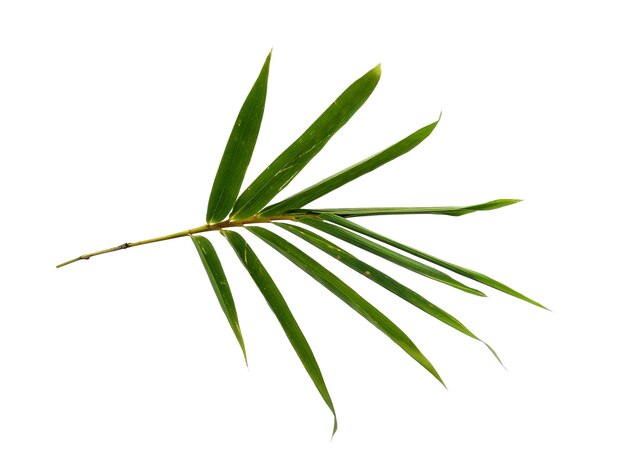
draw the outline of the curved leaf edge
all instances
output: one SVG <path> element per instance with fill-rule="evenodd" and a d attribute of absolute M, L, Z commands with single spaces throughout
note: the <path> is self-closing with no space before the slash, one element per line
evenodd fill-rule
<path fill-rule="evenodd" d="M 224 230 L 220 232 L 227 240 L 263 296 L 276 317 L 293 348 L 324 401 L 332 413 L 334 420 L 332 436 L 336 433 L 338 424 L 335 409 L 321 371 L 312 350 L 280 291 L 270 275 L 254 251 L 240 234 L 230 230 Z"/>

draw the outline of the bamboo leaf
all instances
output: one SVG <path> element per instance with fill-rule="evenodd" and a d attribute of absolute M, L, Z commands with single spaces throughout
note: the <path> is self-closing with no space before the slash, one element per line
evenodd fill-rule
<path fill-rule="evenodd" d="M 315 184 L 292 196 L 261 211 L 261 216 L 267 216 L 284 213 L 290 210 L 301 208 L 305 205 L 334 190 L 376 169 L 413 149 L 430 135 L 437 125 L 440 119 L 418 130 L 390 147 Z"/>
<path fill-rule="evenodd" d="M 277 318 L 287 337 L 320 394 L 334 416 L 333 436 L 337 429 L 337 422 L 336 413 L 329 393 L 314 355 L 306 339 L 289 308 L 284 298 L 271 277 L 259 259 L 242 236 L 237 233 L 225 230 L 221 232 L 226 238 L 247 270 Z"/>
<path fill-rule="evenodd" d="M 247 97 L 240 111 L 230 135 L 213 184 L 209 200 L 206 218 L 207 223 L 214 223 L 223 220 L 232 208 L 236 200 L 256 143 L 264 112 L 271 55 L 270 51 L 257 79 Z"/>
<path fill-rule="evenodd" d="M 305 132 L 267 167 L 249 186 L 236 201 L 230 219 L 237 220 L 252 216 L 260 210 L 294 178 L 305 166 L 326 144 L 330 139 L 354 114 L 363 104 L 374 90 L 380 78 L 380 64 L 358 79 L 343 92 Z"/>
<path fill-rule="evenodd" d="M 520 202 L 522 201 L 518 199 L 500 199 L 477 205 L 465 206 L 431 207 L 391 207 L 369 208 L 342 208 L 320 209 L 308 209 L 298 212 L 305 212 L 313 214 L 322 213 L 331 213 L 346 218 L 366 216 L 389 215 L 422 214 L 432 214 L 454 216 L 460 216 L 479 211 L 486 211 L 500 208 Z"/>
<path fill-rule="evenodd" d="M 405 333 L 387 317 L 336 276 L 312 258 L 293 245 L 274 233 L 262 227 L 246 227 L 246 229 L 253 233 L 286 257 L 296 265 L 303 270 L 356 311 L 385 334 L 445 386 L 443 381 L 434 367 Z"/>
<path fill-rule="evenodd" d="M 480 296 L 485 296 L 485 294 L 478 290 L 468 286 L 460 282 L 441 271 L 431 266 L 422 263 L 374 242 L 351 231 L 316 218 L 312 217 L 300 217 L 297 220 L 310 226 L 383 258 L 400 266 L 429 278 L 443 283 L 469 293 Z M 321 213 L 320 217 L 325 218 L 333 214 Z"/>
<path fill-rule="evenodd" d="M 244 342 L 242 335 L 234 302 L 230 288 L 219 258 L 211 242 L 206 238 L 202 236 L 190 236 L 197 250 L 219 302 L 242 350 L 246 364 L 247 364 L 247 357 Z"/>
<path fill-rule="evenodd" d="M 283 223 L 274 223 L 278 226 L 299 237 L 367 278 L 435 318 L 462 333 L 484 344 L 502 365 L 500 358 L 494 350 L 485 342 L 472 333 L 469 329 L 453 316 L 429 301 L 416 292 L 374 267 L 362 261 L 333 243 L 317 234 L 302 227 Z"/>
<path fill-rule="evenodd" d="M 354 222 L 333 214 L 323 213 L 319 216 L 325 220 L 341 226 L 351 231 L 359 233 L 376 240 L 438 265 L 451 271 L 508 294 L 512 296 L 548 310 L 545 306 L 496 280 L 493 279 L 488 276 L 472 270 L 451 263 L 396 241 L 366 228 Z"/>

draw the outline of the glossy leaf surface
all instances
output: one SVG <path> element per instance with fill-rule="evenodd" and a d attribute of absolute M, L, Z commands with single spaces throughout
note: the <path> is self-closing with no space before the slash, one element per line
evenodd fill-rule
<path fill-rule="evenodd" d="M 232 231 L 226 230 L 221 232 L 229 242 L 240 260 L 247 270 L 278 320 L 292 346 L 323 399 L 333 414 L 334 419 L 333 436 L 337 429 L 337 422 L 336 413 L 329 393 L 314 355 L 306 339 L 289 308 L 284 298 L 271 277 L 259 259 L 241 235 Z"/>
<path fill-rule="evenodd" d="M 326 144 L 330 139 L 354 114 L 364 103 L 373 91 L 379 80 L 381 71 L 380 66 L 376 66 L 348 87 L 301 136 L 273 161 L 249 186 L 236 201 L 230 219 L 243 219 L 254 215 L 264 208 L 269 201 L 285 187 Z"/>
<path fill-rule="evenodd" d="M 221 263 L 215 249 L 210 241 L 206 238 L 202 236 L 192 236 L 191 238 L 197 250 L 215 293 L 220 304 L 242 350 L 246 364 L 247 362 L 247 357 L 244 343 L 234 302 L 230 288 Z"/>
<path fill-rule="evenodd" d="M 525 301 L 545 309 L 548 309 L 538 302 L 503 284 L 483 274 L 454 264 L 443 260 L 377 233 L 362 226 L 354 222 L 333 214 L 323 213 L 319 216 L 325 220 L 341 226 L 351 231 L 360 233 L 366 236 L 399 249 L 415 256 L 433 263 L 461 275 Z"/>
<path fill-rule="evenodd" d="M 325 179 L 286 199 L 263 210 L 260 214 L 265 216 L 284 213 L 290 210 L 300 208 L 326 194 L 376 169 L 413 149 L 430 135 L 435 128 L 439 121 L 438 120 L 422 128 L 382 151 Z"/>
<path fill-rule="evenodd" d="M 225 218 L 233 207 L 236 200 L 257 141 L 265 106 L 268 79 L 271 56 L 270 52 L 257 79 L 247 97 L 240 111 L 232 130 L 217 171 L 212 188 L 207 209 L 206 222 L 211 223 L 219 222 Z"/>
<path fill-rule="evenodd" d="M 312 209 L 306 210 L 310 213 L 331 213 L 346 218 L 366 216 L 389 215 L 428 214 L 455 216 L 460 216 L 479 211 L 487 211 L 500 208 L 520 202 L 522 201 L 518 199 L 498 199 L 486 203 L 469 206 L 426 207 L 391 207 L 369 208 L 342 208 L 320 209 Z"/>
<path fill-rule="evenodd" d="M 416 292 L 374 267 L 362 261 L 333 243 L 317 234 L 300 226 L 282 223 L 274 224 L 301 238 L 342 263 L 389 291 L 442 322 L 462 333 L 485 344 L 497 359 L 501 362 L 498 356 L 490 346 L 471 332 L 468 328 L 453 316 L 429 301 Z"/>
<path fill-rule="evenodd" d="M 400 266 L 429 278 L 443 283 L 469 293 L 480 296 L 485 296 L 485 294 L 460 282 L 439 270 L 431 266 L 422 263 L 374 242 L 351 231 L 317 218 L 311 217 L 301 217 L 298 221 L 317 229 L 367 251 Z M 320 214 L 324 217 L 328 214 Z"/>
<path fill-rule="evenodd" d="M 278 235 L 262 227 L 245 227 L 250 231 L 267 243 L 316 280 L 375 326 L 399 346 L 444 385 L 443 381 L 434 367 L 405 333 L 386 316 L 335 275 L 308 255 Z"/>

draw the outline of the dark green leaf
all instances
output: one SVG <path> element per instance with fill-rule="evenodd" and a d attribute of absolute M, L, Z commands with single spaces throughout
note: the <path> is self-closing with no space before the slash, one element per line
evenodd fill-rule
<path fill-rule="evenodd" d="M 461 275 L 525 301 L 545 309 L 546 307 L 511 288 L 483 274 L 448 262 L 391 239 L 368 229 L 360 225 L 333 214 L 321 213 L 320 217 L 325 220 L 344 227 L 352 231 L 360 233 L 378 241 L 382 242 L 420 258 L 428 261 Z"/>
<path fill-rule="evenodd" d="M 232 208 L 236 200 L 256 143 L 264 111 L 271 54 L 270 52 L 257 79 L 247 97 L 239 113 L 222 157 L 212 188 L 208 206 L 206 219 L 207 223 L 214 223 L 223 220 Z"/>
<path fill-rule="evenodd" d="M 270 206 L 261 212 L 262 216 L 281 214 L 293 209 L 301 208 L 305 205 L 357 178 L 374 170 L 413 149 L 430 135 L 440 120 L 424 127 L 384 150 L 321 181 L 276 204 Z"/>
<path fill-rule="evenodd" d="M 443 384 L 441 377 L 430 362 L 419 350 L 407 335 L 387 317 L 336 276 L 312 258 L 293 245 L 274 233 L 262 227 L 245 227 L 282 254 L 324 286 L 380 330 L 399 346 Z"/>
<path fill-rule="evenodd" d="M 291 312 L 285 300 L 272 279 L 256 255 L 240 234 L 230 231 L 222 231 L 243 264 L 256 284 L 278 320 L 286 335 L 323 399 L 333 414 L 334 419 L 333 436 L 337 429 L 337 422 L 335 410 L 321 372 L 313 353 L 306 339 Z"/>
<path fill-rule="evenodd" d="M 192 236 L 191 238 L 197 250 L 211 283 L 220 304 L 243 352 L 244 358 L 247 365 L 247 359 L 245 347 L 232 294 L 219 258 L 213 246 L 209 240 L 202 236 Z"/>
<path fill-rule="evenodd" d="M 251 184 L 236 201 L 231 215 L 231 219 L 237 220 L 253 216 L 259 211 L 295 177 L 305 166 L 326 144 L 335 133 L 349 120 L 368 98 L 378 83 L 380 76 L 380 66 L 378 65 L 349 86 L 311 126 L 291 145 L 268 166 Z"/>
<path fill-rule="evenodd" d="M 497 359 L 501 362 L 498 356 L 490 346 L 472 333 L 469 329 L 453 316 L 429 301 L 414 291 L 372 266 L 362 261 L 343 249 L 313 232 L 298 226 L 282 223 L 275 224 L 308 242 L 339 261 L 418 308 L 435 318 L 464 334 L 485 344 Z"/>
<path fill-rule="evenodd" d="M 485 296 L 485 294 L 460 282 L 446 274 L 431 266 L 422 263 L 374 242 L 353 232 L 313 217 L 303 217 L 296 219 L 299 221 L 338 238 L 385 259 L 414 272 L 472 294 L 480 296 Z M 327 214 L 323 213 L 319 216 L 324 218 L 333 214 Z"/>
<path fill-rule="evenodd" d="M 420 214 L 433 214 L 453 216 L 459 216 L 478 211 L 486 211 L 500 208 L 520 202 L 522 200 L 516 199 L 500 199 L 481 204 L 468 206 L 430 207 L 393 207 L 371 208 L 342 208 L 320 209 L 307 209 L 306 213 L 331 213 L 345 218 L 366 216 L 387 215 Z"/>

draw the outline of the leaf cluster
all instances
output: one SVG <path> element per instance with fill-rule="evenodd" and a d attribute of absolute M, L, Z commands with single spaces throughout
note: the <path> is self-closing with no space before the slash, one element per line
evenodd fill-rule
<path fill-rule="evenodd" d="M 247 362 L 247 354 L 234 299 L 218 254 L 210 240 L 199 233 L 218 231 L 224 236 L 260 291 L 334 418 L 333 435 L 337 428 L 337 418 L 331 397 L 313 352 L 280 290 L 243 235 L 234 229 L 240 229 L 267 244 L 322 285 L 384 334 L 442 384 L 443 380 L 433 365 L 406 334 L 388 317 L 327 268 L 275 232 L 259 225 L 264 224 L 275 227 L 304 241 L 436 319 L 465 335 L 484 344 L 499 361 L 496 352 L 455 317 L 391 276 L 360 259 L 358 254 L 347 251 L 332 241 L 336 239 L 424 277 L 476 296 L 486 296 L 482 291 L 465 283 L 468 279 L 544 308 L 537 302 L 491 277 L 446 261 L 373 231 L 353 221 L 356 217 L 410 214 L 430 214 L 461 216 L 474 212 L 494 210 L 519 202 L 515 199 L 500 199 L 477 205 L 446 207 L 371 207 L 318 209 L 308 205 L 319 198 L 409 152 L 426 139 L 436 128 L 440 118 L 410 134 L 392 145 L 282 200 L 273 201 L 365 103 L 379 82 L 381 69 L 379 64 L 349 85 L 307 129 L 257 176 L 247 188 L 241 189 L 257 140 L 264 114 L 271 57 L 271 51 L 240 110 L 233 127 L 215 176 L 208 203 L 205 225 L 172 234 L 90 253 L 59 264 L 58 268 L 80 260 L 136 246 L 182 237 L 190 237 L 206 271 L 215 294 Z M 465 278 L 463 282 L 450 274 Z"/>
<path fill-rule="evenodd" d="M 474 295 L 485 296 L 483 292 L 460 281 L 448 273 L 453 273 L 544 308 L 541 304 L 500 282 L 480 273 L 443 260 L 370 230 L 349 219 L 367 216 L 411 214 L 432 214 L 459 216 L 478 211 L 494 210 L 520 201 L 515 199 L 500 199 L 477 205 L 450 207 L 392 207 L 316 209 L 306 206 L 324 195 L 376 169 L 413 149 L 428 137 L 437 126 L 439 119 L 417 130 L 389 147 L 278 202 L 271 202 L 323 148 L 326 144 L 362 106 L 378 84 L 381 73 L 379 65 L 365 73 L 340 94 L 311 125 L 241 192 L 241 186 L 256 144 L 264 112 L 271 57 L 270 53 L 240 110 L 226 146 L 213 183 L 206 215 L 207 230 L 218 229 L 228 242 L 260 291 L 334 418 L 333 435 L 337 428 L 335 409 L 317 361 L 291 310 L 274 281 L 244 237 L 232 229 L 244 227 L 246 232 L 266 243 L 330 291 L 388 337 L 443 385 L 443 380 L 433 365 L 406 334 L 389 318 L 328 269 L 274 231 L 254 224 L 268 223 L 303 240 L 429 315 L 463 334 L 483 343 L 499 359 L 495 351 L 453 316 L 418 293 L 331 241 L 337 239 L 422 276 Z M 190 234 L 208 275 L 212 286 L 244 355 L 246 351 L 231 290 L 218 256 L 211 242 L 204 236 Z"/>

